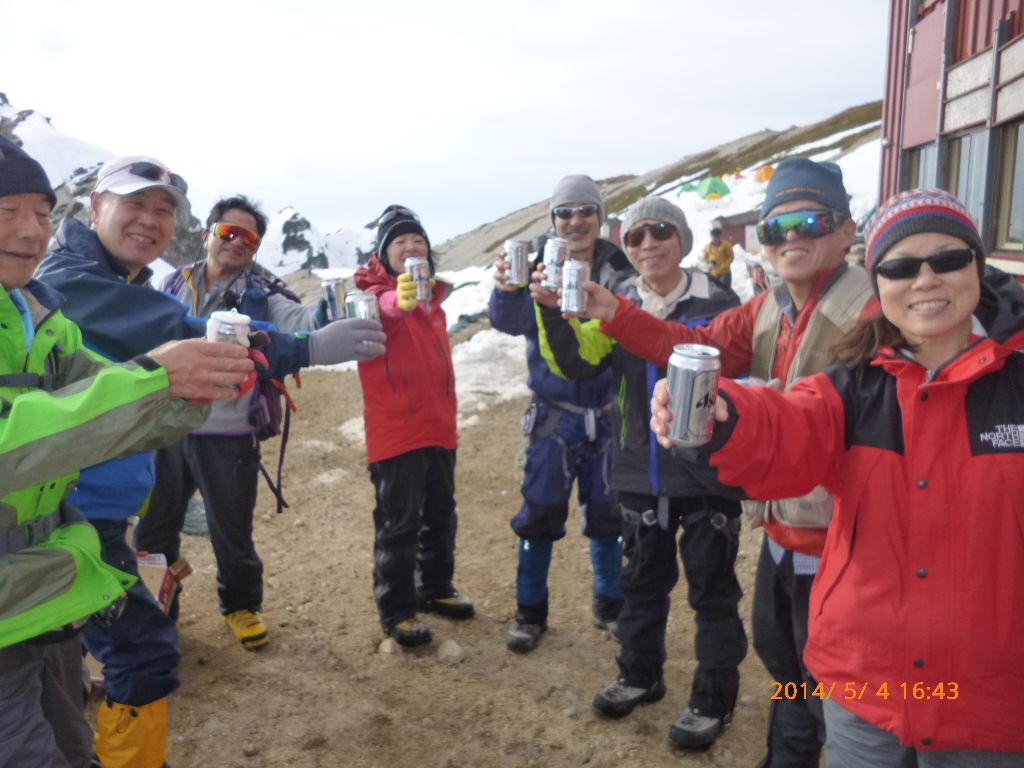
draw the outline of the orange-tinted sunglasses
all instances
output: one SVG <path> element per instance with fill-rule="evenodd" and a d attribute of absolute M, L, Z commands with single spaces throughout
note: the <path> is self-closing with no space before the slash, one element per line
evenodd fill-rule
<path fill-rule="evenodd" d="M 230 242 L 236 239 L 240 239 L 243 245 L 253 251 L 257 250 L 261 239 L 260 235 L 242 226 L 218 222 L 212 225 L 210 229 L 210 233 L 219 239 Z"/>

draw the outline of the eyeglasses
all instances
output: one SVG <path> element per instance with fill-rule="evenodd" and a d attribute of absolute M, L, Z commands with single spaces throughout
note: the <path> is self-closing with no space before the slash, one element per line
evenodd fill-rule
<path fill-rule="evenodd" d="M 675 228 L 670 224 L 663 222 L 659 222 L 653 224 L 647 223 L 636 226 L 629 230 L 624 237 L 624 242 L 627 247 L 635 248 L 641 246 L 648 231 L 655 241 L 662 242 L 668 240 L 676 234 Z"/>
<path fill-rule="evenodd" d="M 261 240 L 260 235 L 244 227 L 236 225 L 218 222 L 212 225 L 209 231 L 211 234 L 219 239 L 230 242 L 237 239 L 241 240 L 242 244 L 251 250 L 256 251 Z"/>
<path fill-rule="evenodd" d="M 126 170 L 132 175 L 152 181 L 156 181 L 170 186 L 180 191 L 183 195 L 187 194 L 188 188 L 187 182 L 179 175 L 170 172 L 159 165 L 146 161 L 138 161 L 124 168 L 118 169 L 112 173 L 116 173 Z"/>
<path fill-rule="evenodd" d="M 845 220 L 845 216 L 828 210 L 803 210 L 779 214 L 763 219 L 756 224 L 756 232 L 759 242 L 763 245 L 779 245 L 785 242 L 789 232 L 794 231 L 800 239 L 815 239 L 831 235 Z"/>
<path fill-rule="evenodd" d="M 553 208 L 553 215 L 563 220 L 569 220 L 574 216 L 578 216 L 582 218 L 588 218 L 594 215 L 598 210 L 598 206 L 594 205 L 582 205 L 577 207 L 563 206 Z"/>
<path fill-rule="evenodd" d="M 402 217 L 407 218 L 411 218 L 419 223 L 419 218 L 417 214 L 410 209 L 400 206 L 389 206 L 379 218 L 377 222 L 378 227 L 384 226 L 396 219 Z"/>
<path fill-rule="evenodd" d="M 973 261 L 975 255 L 973 248 L 946 251 L 922 258 L 914 257 L 902 257 L 880 262 L 874 267 L 876 274 L 891 280 L 905 280 L 915 278 L 919 273 L 923 264 L 927 263 L 932 272 L 936 274 L 943 274 L 958 271 L 965 268 Z"/>

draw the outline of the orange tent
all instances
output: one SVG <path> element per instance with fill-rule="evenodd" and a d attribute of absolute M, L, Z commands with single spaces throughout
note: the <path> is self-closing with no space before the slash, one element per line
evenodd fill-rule
<path fill-rule="evenodd" d="M 754 176 L 755 180 L 759 182 L 767 182 L 772 176 L 774 172 L 774 167 L 769 164 L 757 169 Z"/>

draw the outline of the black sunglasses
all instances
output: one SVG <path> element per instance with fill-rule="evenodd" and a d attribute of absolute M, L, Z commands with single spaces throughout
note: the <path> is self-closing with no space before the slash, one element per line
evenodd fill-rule
<path fill-rule="evenodd" d="M 390 222 L 400 217 L 411 218 L 419 223 L 419 217 L 415 212 L 407 208 L 399 206 L 391 206 L 382 214 L 377 223 L 378 227 L 385 226 Z"/>
<path fill-rule="evenodd" d="M 132 164 L 125 169 L 132 175 L 152 181 L 156 181 L 170 186 L 180 191 L 183 195 L 187 194 L 188 186 L 185 180 L 178 174 L 171 173 L 159 165 L 145 161 L 140 161 Z"/>
<path fill-rule="evenodd" d="M 923 264 L 927 263 L 932 272 L 936 274 L 943 274 L 958 271 L 968 266 L 974 259 L 975 253 L 972 249 L 968 248 L 941 252 L 925 257 L 902 257 L 880 262 L 875 267 L 875 273 L 890 280 L 905 280 L 915 278 L 919 273 Z"/>
<path fill-rule="evenodd" d="M 660 242 L 668 240 L 676 234 L 675 228 L 670 224 L 663 222 L 658 222 L 653 224 L 647 223 L 636 226 L 629 230 L 624 237 L 624 242 L 627 247 L 635 248 L 641 246 L 645 238 L 646 233 L 650 233 L 654 240 Z"/>
<path fill-rule="evenodd" d="M 590 204 L 573 207 L 567 206 L 561 206 L 553 208 L 553 215 L 563 220 L 569 220 L 574 216 L 578 216 L 584 218 L 588 218 L 593 215 L 598 211 L 598 206 Z"/>

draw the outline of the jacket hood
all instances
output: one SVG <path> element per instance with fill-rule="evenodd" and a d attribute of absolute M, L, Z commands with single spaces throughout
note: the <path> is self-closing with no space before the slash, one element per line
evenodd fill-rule
<path fill-rule="evenodd" d="M 359 278 L 357 282 L 366 288 L 373 286 L 380 286 L 386 288 L 393 288 L 397 283 L 397 278 L 385 269 L 386 268 L 375 253 L 365 264 L 357 270 L 356 275 Z"/>
<path fill-rule="evenodd" d="M 1024 330 L 1024 289 L 1013 276 L 992 267 L 987 266 L 981 283 L 980 299 L 975 314 L 990 337 L 998 343 L 1002 343 Z"/>
<path fill-rule="evenodd" d="M 97 273 L 104 276 L 128 280 L 128 273 L 104 247 L 95 231 L 73 217 L 68 216 L 63 219 L 54 238 L 55 244 L 37 269 L 36 276 L 50 275 L 66 269 L 72 271 Z M 152 277 L 152 270 L 145 266 L 132 282 L 136 284 L 144 284 Z M 60 251 L 59 256 L 55 256 L 55 251 Z"/>

